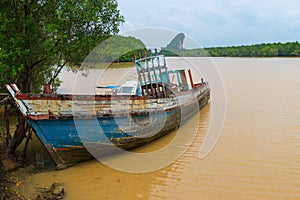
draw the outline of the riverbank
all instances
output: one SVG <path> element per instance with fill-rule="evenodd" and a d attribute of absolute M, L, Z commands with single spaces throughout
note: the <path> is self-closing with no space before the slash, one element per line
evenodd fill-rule
<path fill-rule="evenodd" d="M 31 199 L 40 200 L 52 199 L 50 200 L 63 199 L 64 197 L 64 189 L 60 183 L 55 182 L 50 185 L 46 187 L 38 188 L 33 185 L 35 191 L 34 198 L 25 196 L 27 195 L 22 188 L 23 182 L 38 173 L 44 172 L 46 171 L 53 170 L 51 166 L 50 169 L 46 168 L 40 169 L 42 168 L 37 168 L 34 164 L 18 163 L 21 164 L 11 171 L 6 167 L 15 167 L 15 163 L 8 159 L 4 159 L 2 155 L 0 164 L 1 169 L 0 178 L 1 182 L 0 183 L 0 200 L 27 200 Z"/>
<path fill-rule="evenodd" d="M 0 167 L 1 167 L 0 176 L 0 181 L 1 179 L 0 186 L 0 198 L 1 200 L 8 199 L 13 199 L 14 197 L 18 197 L 11 191 L 10 187 L 11 188 L 12 183 L 10 183 L 10 181 L 9 176 L 7 172 L 3 171 L 2 166 L 1 166 Z M 1 162 L 0 161 L 0 166 L 1 164 Z M 14 198 L 16 199 L 18 198 Z"/>
<path fill-rule="evenodd" d="M 0 186 L 0 200 L 8 200 L 6 199 L 13 200 L 19 200 L 28 199 L 21 195 L 21 194 L 17 189 L 25 178 L 29 176 L 29 170 L 31 167 L 30 168 L 27 162 L 27 164 L 29 168 L 26 170 L 24 170 L 26 166 L 26 162 L 19 157 L 18 156 L 14 156 L 14 157 L 6 155 L 5 150 L 5 139 L 4 134 L 1 134 L 0 141 L 0 181 L 1 179 Z M 3 127 L 1 125 L 1 132 L 3 131 Z M 2 123 L 3 119 L 1 119 Z"/>
<path fill-rule="evenodd" d="M 26 151 L 26 158 L 23 160 L 22 153 L 24 149 L 25 141 L 19 146 L 16 152 L 16 156 L 10 156 L 6 155 L 5 150 L 6 130 L 4 113 L 4 109 L 2 105 L 0 107 L 0 181 L 0 200 L 21 200 L 34 199 L 38 200 L 47 199 L 62 199 L 64 192 L 62 192 L 63 187 L 56 183 L 43 188 L 35 188 L 32 186 L 35 191 L 34 198 L 28 198 L 22 190 L 21 187 L 24 181 L 34 175 L 42 172 L 55 170 L 55 166 L 53 162 L 39 141 L 34 134 L 32 136 L 29 141 L 29 145 Z M 10 110 L 9 117 L 10 128 L 10 132 L 13 134 L 16 123 L 16 110 Z"/>
<path fill-rule="evenodd" d="M 0 152 L 0 181 L 1 179 L 0 186 L 0 198 L 1 200 L 8 199 L 25 199 L 17 192 L 19 191 L 15 191 L 12 189 L 14 185 L 18 185 L 20 184 L 19 180 L 22 179 L 19 175 L 15 176 L 15 172 L 14 171 L 19 167 L 17 163 L 18 162 L 13 162 L 12 159 L 8 159 L 5 154 L 3 147 L 1 147 Z"/>
<path fill-rule="evenodd" d="M 9 163 L 6 158 L 5 153 L 5 136 L 4 132 L 5 128 L 4 126 L 5 122 L 4 117 L 4 106 L 1 105 L 0 108 L 0 129 L 1 127 L 0 134 L 0 181 L 0 198 L 1 200 L 8 199 L 18 199 L 18 195 L 15 194 L 11 189 L 11 188 L 13 184 L 13 178 L 11 172 L 9 172 L 8 167 L 9 167 Z"/>
<path fill-rule="evenodd" d="M 31 197 L 26 196 L 27 194 L 22 187 L 23 182 L 35 175 L 39 173 L 51 171 L 55 171 L 55 168 L 53 164 L 39 165 L 35 162 L 28 160 L 23 160 L 19 157 L 10 157 L 6 156 L 3 148 L 1 148 L 0 153 L 0 181 L 1 179 L 0 186 L 0 200 L 25 200 L 32 199 L 39 200 L 54 199 L 52 200 L 59 199 L 64 199 L 64 189 L 60 183 L 54 182 L 51 185 L 43 187 L 37 187 L 33 185 L 31 186 L 34 191 L 34 195 L 29 196 Z"/>

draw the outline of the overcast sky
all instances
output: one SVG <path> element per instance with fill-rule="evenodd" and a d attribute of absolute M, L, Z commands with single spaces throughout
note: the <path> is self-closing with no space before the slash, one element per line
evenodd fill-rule
<path fill-rule="evenodd" d="M 195 41 L 201 46 L 205 47 L 216 46 L 225 46 L 242 45 L 262 43 L 277 42 L 300 41 L 300 0 L 203 0 L 118 0 L 121 13 L 125 18 L 125 23 L 120 27 L 121 32 L 125 32 L 150 27 L 156 27 L 163 28 L 185 33 L 185 35 Z"/>

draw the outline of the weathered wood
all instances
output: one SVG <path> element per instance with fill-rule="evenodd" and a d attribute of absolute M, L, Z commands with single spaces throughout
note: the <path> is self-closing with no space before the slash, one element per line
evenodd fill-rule
<path fill-rule="evenodd" d="M 25 145 L 23 149 L 23 153 L 22 157 L 25 158 L 26 158 L 28 145 L 30 140 L 32 139 L 32 135 L 33 129 L 31 128 L 29 128 L 28 134 L 26 140 Z"/>
<path fill-rule="evenodd" d="M 165 78 L 162 77 L 152 78 L 160 73 L 153 73 L 147 67 L 136 71 L 144 73 L 139 75 L 142 80 L 146 72 L 151 75 L 148 80 L 144 79 L 140 85 L 141 89 L 145 89 L 145 96 L 135 95 L 75 95 L 53 94 L 21 94 L 16 85 L 6 85 L 7 88 L 21 112 L 28 122 L 34 129 L 38 137 L 57 164 L 57 168 L 61 169 L 66 167 L 91 158 L 93 156 L 102 156 L 120 151 L 120 149 L 128 150 L 145 144 L 165 135 L 171 131 L 179 128 L 179 126 L 199 111 L 203 106 L 207 104 L 210 98 L 210 89 L 208 83 L 197 84 L 191 83 L 191 86 L 187 84 L 186 77 L 180 74 L 186 70 L 175 70 L 169 73 L 177 75 L 177 82 L 170 84 L 169 77 Z M 154 90 L 160 89 L 160 87 L 164 87 L 168 94 L 163 92 L 161 95 L 156 95 Z M 142 63 L 137 63 L 137 67 L 142 67 Z M 164 73 L 168 77 L 168 70 Z M 159 58 L 157 62 L 159 66 Z M 181 86 L 185 84 L 186 87 Z"/>

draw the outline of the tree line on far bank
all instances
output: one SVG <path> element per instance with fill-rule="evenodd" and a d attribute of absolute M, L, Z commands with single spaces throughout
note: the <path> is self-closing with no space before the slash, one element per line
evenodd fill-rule
<path fill-rule="evenodd" d="M 175 56 L 198 57 L 209 57 L 207 56 L 216 57 L 300 57 L 300 43 L 296 41 L 297 42 L 277 43 L 267 43 L 251 45 L 234 46 L 226 47 L 214 47 L 194 49 L 187 49 L 172 51 L 167 51 L 165 50 L 159 53 L 168 56 Z"/>
<path fill-rule="evenodd" d="M 268 43 L 249 45 L 236 46 L 224 47 L 214 47 L 194 49 L 181 49 L 177 48 L 171 49 L 167 48 L 163 48 L 156 54 L 163 55 L 173 57 L 179 56 L 188 57 L 300 57 L 300 43 L 296 41 L 297 42 L 277 43 Z M 106 43 L 95 51 L 96 54 L 92 60 L 98 62 L 129 62 L 133 61 L 134 54 L 138 58 L 144 56 L 145 52 L 147 56 L 150 56 L 149 51 L 146 50 L 146 47 L 141 40 L 131 37 L 114 36 Z M 152 56 L 157 53 L 152 52 Z"/>

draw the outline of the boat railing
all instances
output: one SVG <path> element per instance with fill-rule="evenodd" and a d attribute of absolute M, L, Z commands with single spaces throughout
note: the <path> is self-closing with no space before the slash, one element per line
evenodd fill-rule
<path fill-rule="evenodd" d="M 165 58 L 163 55 L 157 55 L 159 56 L 154 56 L 142 58 L 135 61 L 136 65 L 136 70 L 137 72 L 139 85 L 143 88 L 142 92 L 142 96 L 151 96 L 155 94 L 156 96 L 160 97 L 164 97 L 167 93 L 166 89 L 164 85 L 169 84 L 170 82 L 168 71 Z M 158 84 L 162 85 L 161 89 L 159 89 Z"/>

